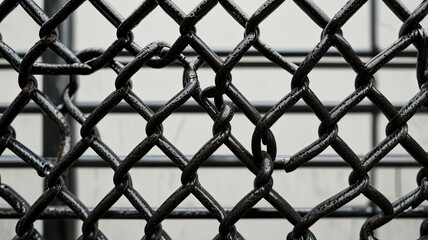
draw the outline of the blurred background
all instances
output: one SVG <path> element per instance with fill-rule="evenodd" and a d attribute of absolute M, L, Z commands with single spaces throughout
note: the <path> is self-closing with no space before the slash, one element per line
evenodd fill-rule
<path fill-rule="evenodd" d="M 297 63 L 302 62 L 305 53 L 310 52 L 320 40 L 322 30 L 292 1 L 286 1 L 260 25 L 260 38 L 274 49 L 283 52 L 286 57 Z M 347 187 L 351 167 L 323 168 L 305 167 L 288 174 L 277 168 L 274 173 L 274 187 L 294 208 L 312 208 L 324 200 Z M 373 50 L 382 50 L 397 40 L 402 23 L 382 1 L 372 0 L 367 3 L 342 28 L 345 37 L 356 51 L 361 52 L 363 61 L 367 63 Z M 237 67 L 232 72 L 234 85 L 253 103 L 274 103 L 290 92 L 291 75 L 282 69 L 266 63 L 264 67 Z M 309 75 L 311 88 L 324 104 L 336 105 L 354 91 L 355 72 L 339 57 L 327 57 L 320 63 L 336 63 L 317 66 Z M 414 66 L 416 59 L 415 50 L 412 46 L 405 50 L 410 54 L 395 59 L 375 75 L 377 88 L 396 106 L 403 105 L 419 91 Z M 200 168 L 199 181 L 218 201 L 223 207 L 232 207 L 253 188 L 254 175 L 245 168 Z M 70 48 L 79 51 L 89 48 L 107 48 L 116 38 L 116 29 L 87 1 L 72 14 L 73 21 Z M 207 141 L 211 138 L 213 121 L 204 113 L 175 113 L 163 123 L 165 136 L 185 154 L 191 156 Z M 279 156 L 291 156 L 316 140 L 320 122 L 313 113 L 286 113 L 271 129 L 276 136 Z M 97 125 L 102 139 L 118 156 L 126 156 L 146 135 L 145 131 L 146 121 L 135 114 L 110 113 Z M 339 134 L 357 154 L 364 155 L 377 143 L 385 138 L 385 127 L 388 122 L 383 115 L 374 115 L 369 112 L 355 112 L 347 114 L 339 123 Z M 198 35 L 212 50 L 230 52 L 243 38 L 244 30 L 219 4 L 196 25 Z M 175 67 L 152 69 L 144 67 L 133 77 L 134 91 L 142 100 L 165 102 L 182 89 L 182 69 Z M 178 168 L 132 168 L 131 173 L 134 186 L 152 207 L 158 207 L 181 185 L 180 179 L 181 173 Z M 17 51 L 25 52 L 39 40 L 39 27 L 19 5 L 0 25 L 0 31 L 4 42 Z M 76 194 L 86 206 L 94 207 L 113 187 L 113 171 L 109 168 L 86 168 L 75 168 Z M 401 168 L 376 168 L 371 175 L 371 184 L 380 191 L 392 202 L 417 187 L 416 178 L 418 167 Z M 133 30 L 135 42 L 142 47 L 154 41 L 162 41 L 172 44 L 180 36 L 179 27 L 159 6 Z M 111 69 L 104 69 L 87 76 L 78 76 L 80 84 L 75 103 L 99 103 L 114 91 L 116 74 Z M 31 204 L 43 193 L 43 180 L 30 168 L 0 168 L 1 182 L 10 185 Z M 246 239 L 283 239 L 294 227 L 284 219 L 242 219 L 235 226 Z M 219 223 L 215 220 L 176 220 L 168 219 L 163 222 L 163 228 L 174 239 L 211 239 L 217 234 Z M 318 221 L 311 229 L 318 239 L 357 239 L 365 218 L 328 218 Z M 19 114 L 12 125 L 17 132 L 17 139 L 38 154 L 43 155 L 43 138 L 42 117 L 40 113 Z M 109 239 L 140 239 L 144 233 L 145 220 L 118 220 L 104 219 L 99 222 L 99 227 Z M 421 219 L 395 219 L 375 232 L 379 239 L 418 239 Z M 5 66 L 1 71 L 0 104 L 9 105 L 20 91 L 17 81 L 18 72 Z M 251 149 L 251 137 L 255 126 L 242 114 L 236 114 L 232 121 L 232 133 L 247 149 Z M 425 148 L 428 143 L 427 113 L 419 113 L 409 121 L 409 133 Z M 140 5 L 141 0 L 109 0 L 111 4 L 125 17 Z M 16 219 L 0 219 L 0 239 L 11 239 L 15 234 Z M 315 1 L 331 18 L 346 2 L 342 0 Z M 215 72 L 209 68 L 201 68 L 198 72 L 201 88 L 214 85 Z M 237 4 L 250 16 L 265 1 L 255 0 L 251 1 L 235 0 Z M 195 0 L 173 0 L 187 14 L 201 1 Z M 388 155 L 412 161 L 405 150 L 398 146 Z M 203 207 L 195 197 L 190 196 L 179 207 Z M 345 206 L 360 206 L 370 204 L 364 196 L 360 196 Z M 122 197 L 114 207 L 132 207 L 126 198 Z M 412 11 L 422 1 L 408 0 L 404 2 Z M 255 56 L 242 59 L 244 61 L 269 62 L 264 58 Z M 231 151 L 223 146 L 214 155 L 231 155 Z M 327 156 L 337 156 L 333 149 L 329 148 L 321 154 Z M 75 126 L 75 141 L 80 139 L 80 125 Z M 161 151 L 155 147 L 148 155 L 163 155 Z M 263 199 L 256 207 L 271 207 Z M 42 76 L 35 76 L 39 81 L 39 88 L 44 89 Z M 42 221 L 37 220 L 35 227 L 42 231 Z M 80 236 L 81 221 L 75 225 Z M 94 151 L 86 151 L 86 156 L 95 156 Z M 0 200 L 0 207 L 9 207 L 4 201 Z M 41 6 L 48 4 L 43 1 L 34 1 Z M 393 67 L 403 62 L 408 67 Z M 123 61 L 131 61 L 131 57 L 123 57 Z M 428 26 L 425 18 L 420 25 Z M 3 156 L 14 155 L 9 150 Z M 7 65 L 3 58 L 0 63 Z"/>

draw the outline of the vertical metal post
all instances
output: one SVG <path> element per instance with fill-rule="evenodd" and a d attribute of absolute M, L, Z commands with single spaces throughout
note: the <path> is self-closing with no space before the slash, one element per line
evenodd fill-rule
<path fill-rule="evenodd" d="M 76 223 L 72 220 L 58 219 L 52 220 L 44 220 L 43 233 L 45 240 L 69 240 L 76 239 L 75 232 Z M 54 123 L 49 118 L 43 117 L 43 155 L 47 157 L 56 157 L 57 153 L 59 136 L 59 131 Z M 56 104 L 61 103 L 61 98 L 62 92 L 69 81 L 69 76 L 60 76 L 44 75 L 43 82 L 43 92 L 49 96 L 50 100 Z M 73 29 L 71 16 L 58 27 L 60 41 L 70 48 L 72 48 Z M 67 2 L 67 0 L 44 0 L 44 10 L 48 16 L 52 16 L 57 10 Z M 70 191 L 75 192 L 75 173 L 71 168 L 64 178 L 66 186 Z M 43 55 L 43 61 L 51 63 L 64 63 L 63 59 L 53 52 L 49 50 Z M 63 204 L 59 201 L 55 201 L 50 204 L 57 205 Z"/>
<path fill-rule="evenodd" d="M 377 24 L 377 1 L 373 0 L 370 7 L 370 44 L 371 54 L 373 58 L 379 51 L 377 43 L 377 31 L 378 33 Z M 378 141 L 379 119 L 379 112 L 376 108 L 372 113 L 372 128 L 371 145 L 373 149 L 377 145 Z M 369 177 L 370 175 L 370 181 L 372 185 L 376 185 L 376 170 L 374 167 L 370 172 Z M 375 211 L 377 207 L 375 203 L 371 202 L 370 201 L 370 205 L 373 211 Z M 374 86 L 376 86 L 376 82 L 374 82 Z"/>
<path fill-rule="evenodd" d="M 377 30 L 378 32 L 377 25 L 377 1 L 371 1 L 370 22 L 371 27 L 370 28 L 370 45 L 371 56 L 374 57 L 378 52 L 379 51 L 377 43 Z M 379 112 L 376 108 L 372 113 L 372 143 L 372 147 L 375 147 L 377 143 L 378 139 L 378 126 Z M 374 173 L 375 168 L 371 171 Z M 374 86 L 376 86 L 376 82 L 374 82 Z"/>
<path fill-rule="evenodd" d="M 373 56 L 378 53 L 379 50 L 377 41 L 378 41 L 377 37 L 378 29 L 377 22 L 378 24 L 377 15 L 377 6 L 378 2 L 374 0 L 372 2 L 371 0 L 370 13 L 370 25 L 371 23 L 370 32 L 370 37 L 371 51 Z"/>

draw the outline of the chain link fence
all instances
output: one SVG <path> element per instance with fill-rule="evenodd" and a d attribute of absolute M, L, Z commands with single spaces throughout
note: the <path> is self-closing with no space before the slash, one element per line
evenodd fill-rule
<path fill-rule="evenodd" d="M 370 50 L 365 52 L 354 49 L 341 29 L 363 7 L 371 6 L 372 30 L 376 24 L 375 1 L 350 0 L 330 18 L 315 1 L 305 0 L 292 2 L 322 30 L 320 41 L 308 52 L 290 51 L 274 48 L 262 41 L 263 33 L 259 26 L 284 4 L 285 0 L 261 2 L 257 10 L 248 15 L 237 3 L 230 0 L 202 0 L 186 14 L 174 1 L 142 0 L 132 13 L 124 17 L 106 0 L 87 1 L 115 28 L 116 38 L 106 49 L 90 48 L 75 52 L 70 41 L 64 38 L 66 24 L 86 0 L 58 1 L 59 6 L 52 12 L 31 0 L 4 0 L 0 5 L 0 22 L 6 21 L 9 15 L 21 7 L 38 26 L 39 38 L 27 51 L 13 48 L 4 34 L 0 41 L 0 51 L 4 61 L 1 69 L 14 69 L 18 74 L 17 79 L 3 79 L 3 85 L 15 85 L 21 88 L 12 101 L 1 105 L 0 130 L 0 154 L 8 151 L 14 155 L 0 155 L 0 167 L 7 168 L 31 167 L 45 181 L 45 191 L 31 204 L 14 189 L 14 183 L 1 181 L 0 196 L 9 206 L 0 209 L 0 218 L 17 218 L 15 239 L 56 239 L 45 235 L 60 225 L 42 230 L 33 225 L 39 219 L 55 219 L 49 224 L 57 224 L 59 219 L 75 219 L 82 223 L 77 239 L 109 239 L 97 222 L 103 219 L 145 219 L 143 239 L 174 239 L 162 224 L 167 219 L 217 219 L 215 239 L 253 239 L 237 227 L 238 220 L 252 218 L 263 219 L 274 218 L 292 225 L 291 231 L 276 229 L 286 240 L 317 239 L 311 228 L 325 218 L 365 218 L 355 239 L 376 239 L 375 231 L 398 217 L 420 219 L 420 239 L 428 239 L 428 209 L 422 204 L 428 198 L 428 155 L 425 147 L 409 133 L 408 122 L 417 114 L 426 114 L 428 103 L 428 31 L 419 24 L 428 14 L 428 1 L 421 1 L 415 9 L 408 8 L 405 3 L 397 0 L 385 0 L 381 3 L 402 22 L 397 36 L 388 47 L 380 48 L 373 43 Z M 349 171 L 348 185 L 309 208 L 299 208 L 289 203 L 288 196 L 275 189 L 273 173 L 286 175 L 307 168 L 341 167 Z M 291 76 L 289 87 L 276 102 L 252 102 L 234 81 L 233 72 L 239 69 L 260 68 L 277 68 Z M 203 167 L 212 167 L 220 173 L 224 167 L 243 167 L 253 174 L 252 188 L 232 206 L 223 206 L 206 187 L 198 174 Z M 186 155 L 164 132 L 166 122 L 176 113 L 186 114 L 191 118 L 198 114 L 211 118 L 212 137 L 203 140 L 191 155 Z M 114 151 L 99 129 L 100 122 L 116 113 L 129 113 L 137 116 L 146 130 L 132 150 L 123 156 Z M 131 178 L 133 168 L 176 168 L 180 170 L 179 187 L 158 205 L 149 204 L 143 191 L 137 189 Z M 198 34 L 197 26 L 215 7 L 227 12 L 242 29 L 243 37 L 229 50 L 212 49 Z M 161 69 L 174 68 L 180 71 L 182 88 L 163 102 L 145 101 L 142 95 L 133 88 L 132 78 L 141 78 L 140 72 L 145 68 Z M 287 118 L 289 113 L 303 113 L 316 116 L 318 123 L 317 138 L 296 152 L 286 153 L 275 138 L 282 130 L 274 127 L 276 123 Z M 87 206 L 76 194 L 72 172 L 79 167 L 107 167 L 112 169 L 114 187 L 94 206 Z M 382 116 L 387 119 L 385 138 L 379 139 L 378 124 L 374 123 L 372 139 L 358 139 L 374 143 L 364 155 L 357 153 L 339 133 L 341 120 L 355 112 L 370 114 L 375 120 Z M 311 73 L 319 68 L 350 69 L 356 74 L 352 81 L 355 89 L 346 97 L 335 103 L 323 101 L 312 89 Z M 374 75 L 383 69 L 399 69 L 414 68 L 419 91 L 398 106 L 377 87 Z M 155 11 L 163 11 L 165 18 L 173 19 L 179 31 L 179 37 L 170 43 L 157 41 L 140 47 L 132 31 Z M 48 122 L 46 134 L 56 131 L 44 144 L 54 151 L 40 153 L 23 143 L 14 127 L 15 118 L 28 113 L 43 113 Z M 407 178 L 414 179 L 414 189 L 391 200 L 375 186 L 373 173 L 378 167 L 410 167 L 420 170 Z M 83 104 L 75 101 L 76 95 L 82 91 L 78 78 L 93 75 L 108 69 L 116 73 L 113 90 L 97 104 Z M 244 116 L 251 124 L 249 142 L 234 134 L 234 115 Z M 199 75 L 202 69 L 212 69 L 215 73 L 208 85 L 203 87 Z M 202 207 L 179 207 L 182 202 L 193 196 Z M 132 207 L 113 207 L 120 198 L 126 198 Z M 314 190 L 299 183 L 293 183 L 303 195 Z M 351 205 L 359 197 L 364 197 L 369 203 L 363 206 Z M 265 95 L 265 79 L 258 79 L 258 91 Z M 407 154 L 397 155 L 392 152 L 400 145 Z M 229 155 L 216 154 L 219 148 L 228 148 Z M 292 127 L 304 133 L 306 126 L 302 123 Z M 331 57 L 341 59 L 342 63 L 322 61 Z M 397 63 L 393 60 L 404 56 L 411 60 Z M 333 149 L 334 155 L 321 154 L 328 148 Z M 154 148 L 162 153 L 156 156 L 149 154 Z M 87 157 L 84 153 L 91 150 L 96 157 Z M 256 207 L 262 201 L 268 203 L 269 207 Z M 74 128 L 81 133 L 73 140 Z M 329 92 L 341 91 L 330 85 Z M 302 57 L 297 64 L 292 57 Z M 415 51 L 404 51 L 413 45 Z M 261 220 L 257 227 L 265 228 Z M 337 239 L 333 231 L 330 238 Z M 255 61 L 246 61 L 253 56 Z M 40 76 L 45 78 L 41 84 Z"/>

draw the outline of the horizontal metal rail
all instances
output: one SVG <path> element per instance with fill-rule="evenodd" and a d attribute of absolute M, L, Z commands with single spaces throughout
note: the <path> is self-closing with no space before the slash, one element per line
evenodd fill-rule
<path fill-rule="evenodd" d="M 240 68 L 269 68 L 278 67 L 277 65 L 263 57 L 264 56 L 255 50 L 249 50 L 244 57 L 236 66 Z M 408 59 L 415 59 L 417 55 L 417 52 L 413 50 L 405 51 L 398 54 L 394 61 L 387 63 L 383 68 L 389 69 L 389 68 L 412 69 L 416 68 L 416 63 L 414 61 L 408 62 Z M 328 51 L 323 59 L 317 65 L 318 68 L 345 68 L 349 69 L 349 64 L 342 60 L 340 53 L 336 51 Z M 302 50 L 298 51 L 291 49 L 276 51 L 283 56 L 291 59 L 295 65 L 301 65 L 301 60 L 309 54 L 310 50 Z M 372 52 L 368 49 L 363 49 L 359 50 L 355 50 L 359 57 L 367 58 L 375 56 L 378 52 Z M 118 56 L 122 64 L 126 65 L 131 61 L 133 56 L 128 53 L 130 52 L 124 52 Z M 214 52 L 220 57 L 225 57 L 234 49 L 223 49 L 217 50 Z M 198 56 L 196 52 L 191 50 L 183 51 L 184 56 L 193 57 Z M 0 70 L 13 69 L 12 65 L 0 62 Z M 183 67 L 175 61 L 167 66 L 170 67 Z M 209 65 L 202 65 L 201 68 L 209 68 Z M 25 53 L 19 53 L 19 56 L 23 57 Z"/>
<path fill-rule="evenodd" d="M 391 154 L 382 159 L 376 166 L 376 168 L 420 168 L 421 166 L 413 158 L 408 155 Z M 335 168 L 347 168 L 350 166 L 339 157 L 335 155 L 319 155 L 301 167 L 304 168 L 322 168 L 326 169 Z M 246 167 L 235 155 L 211 155 L 201 167 L 202 168 L 216 168 L 220 167 L 229 168 L 233 167 L 238 168 Z M 167 157 L 163 155 L 147 155 L 137 162 L 134 166 L 136 168 L 160 168 L 176 168 L 177 166 Z M 98 156 L 87 156 L 85 155 L 80 157 L 72 167 L 75 168 L 105 168 L 110 166 Z M 0 168 L 19 168 L 23 169 L 32 167 L 17 157 L 4 155 L 5 156 L 0 156 Z M 278 155 L 274 163 L 274 169 L 284 169 L 283 161 L 287 162 L 290 157 Z M 44 158 L 52 162 L 55 161 L 55 158 Z M 194 156 L 185 156 L 190 159 Z M 360 156 L 361 159 L 364 156 Z M 122 160 L 125 157 L 121 157 Z"/>
<path fill-rule="evenodd" d="M 378 210 L 374 210 L 368 206 L 345 206 L 324 217 L 327 218 L 365 218 L 373 216 L 381 212 Z M 177 208 L 167 216 L 167 219 L 208 219 L 213 220 L 214 215 L 204 208 Z M 60 218 L 79 219 L 79 217 L 69 208 L 65 206 L 49 206 L 39 215 L 39 219 L 51 219 Z M 143 219 L 140 213 L 133 208 L 121 207 L 113 207 L 106 212 L 101 219 Z M 254 207 L 241 217 L 244 219 L 282 219 L 284 218 L 275 208 L 262 208 Z M 428 217 L 428 207 L 421 206 L 417 208 L 406 210 L 396 218 L 424 218 Z M 0 208 L 0 219 L 19 218 L 21 215 L 14 210 L 9 208 Z M 302 216 L 306 215 L 312 209 L 308 208 L 295 208 L 297 213 Z M 232 208 L 225 208 L 226 213 L 230 212 Z M 93 208 L 87 208 L 92 212 Z M 157 208 L 152 209 L 157 210 Z"/>
<path fill-rule="evenodd" d="M 202 107 L 194 101 L 188 101 L 173 112 L 178 113 L 206 113 Z M 368 114 L 379 113 L 380 110 L 374 105 L 368 102 L 363 102 L 348 111 L 351 113 L 366 113 Z M 311 113 L 314 111 L 305 104 L 301 102 L 297 102 L 294 106 L 290 107 L 286 114 L 291 113 Z M 261 113 L 265 113 L 273 107 L 274 102 L 270 101 L 255 101 L 253 105 L 255 109 Z M 134 109 L 124 102 L 120 102 L 117 106 L 113 107 L 109 113 L 136 113 Z M 90 113 L 98 106 L 99 102 L 79 102 L 75 104 L 83 113 Z M 22 113 L 41 113 L 42 111 L 35 103 L 29 103 L 23 108 Z M 146 101 L 147 106 L 153 111 L 157 111 L 165 105 L 165 102 L 161 101 Z M 327 102 L 323 105 L 329 112 L 340 103 L 336 102 Z M 392 103 L 397 111 L 406 105 L 403 103 Z M 6 103 L 0 103 L 0 113 L 4 112 L 8 106 Z M 417 111 L 420 113 L 428 113 L 428 108 L 422 108 Z M 235 106 L 235 113 L 242 113 L 242 110 Z"/>

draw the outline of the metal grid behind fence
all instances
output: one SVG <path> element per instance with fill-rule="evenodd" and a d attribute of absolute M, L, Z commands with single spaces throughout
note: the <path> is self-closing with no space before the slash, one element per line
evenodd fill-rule
<path fill-rule="evenodd" d="M 428 210 L 424 204 L 427 197 L 427 128 L 428 32 L 425 28 L 428 1 L 368 0 L 315 2 L 307 0 L 297 1 L 157 1 L 69 0 L 53 1 L 5 0 L 0 3 L 0 51 L 3 58 L 0 66 L 3 83 L 0 102 L 0 195 L 1 199 L 0 218 L 9 220 L 1 228 L 5 238 L 24 239 L 114 239 L 125 238 L 164 239 L 377 239 L 428 239 Z"/>

